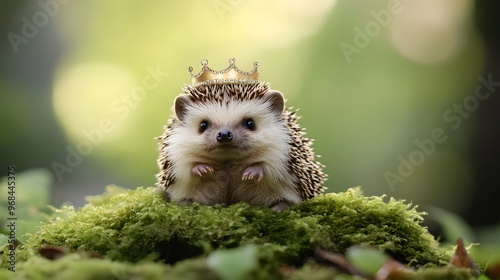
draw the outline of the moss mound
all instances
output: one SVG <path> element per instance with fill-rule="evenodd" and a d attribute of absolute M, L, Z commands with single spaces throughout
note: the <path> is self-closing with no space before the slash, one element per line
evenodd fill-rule
<path fill-rule="evenodd" d="M 292 207 L 281 213 L 241 203 L 229 206 L 179 206 L 165 201 L 154 187 L 124 191 L 115 187 L 103 195 L 89 198 L 90 203 L 77 211 L 71 207 L 58 208 L 52 220 L 41 226 L 39 232 L 29 235 L 26 243 L 18 247 L 18 270 L 25 274 L 30 271 L 53 276 L 58 271 L 68 271 L 78 276 L 86 268 L 110 274 L 114 271 L 122 276 L 116 279 L 129 279 L 136 275 L 149 279 L 149 273 L 153 280 L 158 275 L 184 278 L 195 271 L 207 277 L 214 275 L 206 266 L 206 256 L 220 249 L 238 248 L 250 244 L 257 245 L 256 257 L 258 261 L 260 279 L 278 277 L 278 268 L 285 266 L 299 266 L 312 255 L 315 247 L 319 246 L 333 252 L 343 253 L 353 245 L 367 246 L 381 249 L 398 261 L 415 266 L 441 265 L 448 262 L 451 254 L 438 247 L 437 243 L 421 224 L 423 213 L 416 211 L 415 207 L 393 199 L 384 202 L 383 197 L 365 197 L 358 188 L 335 194 L 325 194 Z M 105 259 L 93 259 L 76 254 L 71 254 L 57 261 L 50 261 L 36 255 L 37 248 L 44 245 L 54 245 L 63 246 L 74 252 L 89 252 L 101 254 Z"/>
<path fill-rule="evenodd" d="M 70 254 L 60 259 L 53 261 L 38 256 L 34 256 L 19 265 L 15 272 L 0 269 L 0 279 L 40 279 L 63 280 L 124 279 L 144 279 L 153 280 L 157 279 L 186 280 L 202 279 L 206 280 L 229 279 L 282 279 L 299 280 L 303 279 L 320 280 L 359 280 L 364 278 L 340 273 L 327 267 L 319 267 L 308 263 L 299 269 L 284 275 L 275 270 L 254 269 L 241 277 L 230 277 L 222 277 L 213 271 L 207 264 L 206 259 L 198 258 L 182 261 L 173 266 L 155 262 L 147 262 L 131 263 L 114 261 L 107 259 L 98 259 L 86 258 L 76 254 Z M 466 280 L 475 279 L 467 269 L 452 267 L 421 269 L 414 273 L 402 274 L 390 279 L 413 280 Z"/>
<path fill-rule="evenodd" d="M 399 261 L 416 265 L 439 264 L 450 259 L 438 246 L 431 235 L 420 224 L 422 215 L 409 205 L 392 199 L 387 203 L 380 197 L 364 197 L 359 189 L 351 189 L 343 193 L 323 195 L 304 202 L 281 213 L 276 213 L 264 208 L 256 207 L 241 203 L 229 206 L 179 206 L 165 201 L 155 188 L 139 188 L 119 193 L 116 189 L 100 197 L 90 198 L 91 203 L 77 211 L 68 206 L 58 211 L 63 217 L 43 225 L 38 233 L 30 235 L 24 248 L 37 248 L 42 245 L 61 245 L 73 250 L 98 252 L 113 260 L 136 262 L 153 253 L 161 260 L 167 263 L 174 263 L 180 260 L 206 254 L 218 248 L 231 248 L 249 244 L 261 244 L 265 254 L 277 261 L 290 264 L 301 262 L 318 245 L 328 250 L 341 253 L 353 245 L 371 246 L 381 248 Z"/>
<path fill-rule="evenodd" d="M 6 270 L 0 270 L 0 279 L 24 279 L 81 280 L 86 279 L 90 280 L 97 279 L 186 279 L 218 279 L 216 275 L 207 268 L 202 259 L 190 260 L 179 264 L 175 266 L 169 266 L 161 263 L 151 262 L 145 262 L 134 264 L 103 259 L 88 258 L 75 254 L 71 254 L 54 261 L 38 256 L 33 256 L 28 260 L 19 264 L 14 273 Z"/>

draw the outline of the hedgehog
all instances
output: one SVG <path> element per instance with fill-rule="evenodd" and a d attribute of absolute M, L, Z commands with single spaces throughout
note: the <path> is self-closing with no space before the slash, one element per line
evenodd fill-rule
<path fill-rule="evenodd" d="M 159 138 L 159 149 L 157 185 L 169 201 L 181 204 L 191 204 L 195 202 L 205 206 L 219 204 L 228 205 L 240 202 L 268 207 L 275 211 L 281 212 L 289 206 L 323 193 L 326 176 L 322 171 L 323 165 L 318 162 L 311 146 L 312 140 L 305 137 L 304 131 L 297 122 L 298 118 L 296 111 L 291 108 L 286 108 L 284 95 L 279 91 L 271 89 L 269 83 L 258 81 L 257 62 L 251 72 L 243 72 L 234 65 L 234 59 L 230 59 L 230 67 L 221 71 L 214 71 L 207 66 L 208 60 L 202 60 L 203 67 L 199 75 L 194 75 L 190 66 L 193 84 L 182 87 L 183 93 L 175 98 L 172 117 L 164 127 L 164 132 Z"/>

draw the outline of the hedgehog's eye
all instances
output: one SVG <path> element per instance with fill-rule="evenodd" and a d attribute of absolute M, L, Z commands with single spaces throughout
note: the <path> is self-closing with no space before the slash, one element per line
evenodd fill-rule
<path fill-rule="evenodd" d="M 255 128 L 255 124 L 254 121 L 250 118 L 249 118 L 244 121 L 245 128 L 246 126 L 249 130 L 254 131 L 256 127 Z"/>
<path fill-rule="evenodd" d="M 199 128 L 199 132 L 202 133 L 207 129 L 209 125 L 207 121 L 206 120 L 202 120 L 204 121 L 201 121 Z"/>

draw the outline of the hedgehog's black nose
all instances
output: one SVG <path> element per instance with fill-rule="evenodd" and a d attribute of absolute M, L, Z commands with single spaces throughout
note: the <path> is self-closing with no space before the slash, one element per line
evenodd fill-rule
<path fill-rule="evenodd" d="M 217 134 L 217 138 L 216 136 L 218 142 L 231 142 L 233 138 L 233 134 L 230 131 L 226 130 L 222 130 Z"/>

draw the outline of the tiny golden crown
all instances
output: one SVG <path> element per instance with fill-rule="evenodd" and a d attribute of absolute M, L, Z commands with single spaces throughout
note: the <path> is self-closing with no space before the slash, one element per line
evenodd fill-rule
<path fill-rule="evenodd" d="M 257 83 L 259 74 L 258 73 L 259 62 L 254 62 L 254 68 L 250 72 L 246 72 L 241 70 L 236 67 L 234 58 L 230 58 L 229 63 L 231 64 L 226 69 L 219 71 L 215 71 L 207 66 L 209 61 L 205 59 L 201 61 L 202 69 L 198 74 L 194 75 L 192 71 L 193 71 L 193 67 L 189 67 L 189 71 L 192 77 L 192 85 L 197 86 L 209 84 L 235 84 L 240 83 L 244 84 Z"/>

